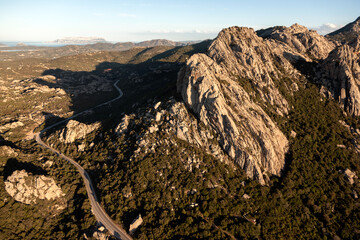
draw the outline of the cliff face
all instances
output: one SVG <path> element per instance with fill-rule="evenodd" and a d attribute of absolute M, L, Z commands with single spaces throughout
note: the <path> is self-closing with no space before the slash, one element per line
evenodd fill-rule
<path fill-rule="evenodd" d="M 360 116 L 360 66 L 359 49 L 360 37 L 358 37 L 356 42 L 350 45 L 346 44 L 335 49 L 318 67 L 318 74 L 319 80 L 324 87 L 323 90 L 329 95 L 338 101 L 343 108 L 351 114 L 356 116 Z"/>
<path fill-rule="evenodd" d="M 242 168 L 246 171 L 247 175 L 258 180 L 261 184 L 265 184 L 267 173 L 271 174 L 280 175 L 285 163 L 284 159 L 288 146 L 288 140 L 260 105 L 261 102 L 270 103 L 279 115 L 286 115 L 290 106 L 285 98 L 281 95 L 273 80 L 281 78 L 282 74 L 277 63 L 282 62 L 281 67 L 296 78 L 300 75 L 292 66 L 286 58 L 281 55 L 281 49 L 273 48 L 274 43 L 258 37 L 252 29 L 233 27 L 222 31 L 209 47 L 208 54 L 195 54 L 187 62 L 186 66 L 179 74 L 177 87 L 188 107 L 199 117 L 200 121 L 209 126 L 219 134 L 219 142 L 225 152 Z M 254 93 L 250 90 L 251 86 L 255 89 L 258 100 L 254 100 Z"/>

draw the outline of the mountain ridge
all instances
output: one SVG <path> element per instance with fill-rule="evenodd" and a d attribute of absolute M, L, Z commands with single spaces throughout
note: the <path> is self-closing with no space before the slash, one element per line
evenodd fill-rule
<path fill-rule="evenodd" d="M 350 43 L 356 40 L 360 34 L 360 15 L 356 20 L 335 31 L 328 34 L 325 36 L 331 39 L 333 39 L 342 43 Z"/>
<path fill-rule="evenodd" d="M 265 180 L 267 173 L 279 176 L 285 165 L 285 157 L 288 147 L 288 140 L 269 117 L 269 109 L 279 117 L 285 117 L 293 106 L 291 104 L 291 97 L 309 76 L 304 76 L 300 69 L 295 66 L 300 62 L 311 63 L 320 67 L 328 61 L 334 62 L 334 52 L 338 51 L 340 44 L 300 25 L 296 24 L 289 27 L 275 27 L 255 32 L 253 29 L 242 27 L 231 27 L 222 30 L 210 45 L 206 54 L 195 54 L 187 61 L 186 66 L 179 74 L 178 81 L 178 90 L 187 106 L 193 111 L 204 124 L 209 126 L 220 135 L 220 143 L 225 152 L 244 169 L 249 177 L 257 179 L 261 184 L 266 184 Z M 344 55 L 348 62 L 342 66 L 354 66 L 346 71 L 346 75 L 335 75 L 333 70 L 329 70 L 326 78 L 324 74 L 320 78 L 324 87 L 337 92 L 341 92 L 340 102 L 342 107 L 351 114 L 360 115 L 359 67 L 357 54 Z M 330 78 L 334 82 L 339 81 L 339 76 L 345 84 L 330 84 Z M 332 95 L 335 101 L 340 94 L 336 93 Z M 259 113 L 262 119 L 255 120 Z M 349 52 L 353 52 L 349 48 L 345 48 Z M 321 69 L 334 68 L 334 66 Z"/>

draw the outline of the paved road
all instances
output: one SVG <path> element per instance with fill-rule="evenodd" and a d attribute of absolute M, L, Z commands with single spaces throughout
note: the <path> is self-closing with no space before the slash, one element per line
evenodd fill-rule
<path fill-rule="evenodd" d="M 92 211 L 96 218 L 98 222 L 101 222 L 104 227 L 114 236 L 119 239 L 126 240 L 131 240 L 132 238 L 127 233 L 127 232 L 118 225 L 109 217 L 105 211 L 101 206 L 98 200 L 90 177 L 86 171 L 73 159 L 61 153 L 57 150 L 48 145 L 41 140 L 41 135 L 48 130 L 58 125 L 68 121 L 86 112 L 95 108 L 109 104 L 117 100 L 123 96 L 123 93 L 120 88 L 116 85 L 118 81 L 113 85 L 119 93 L 119 96 L 111 100 L 101 104 L 89 109 L 76 114 L 68 118 L 47 127 L 38 133 L 34 133 L 37 143 L 48 149 L 62 158 L 66 160 L 75 166 L 81 175 L 84 181 L 89 199 L 92 207 Z"/>

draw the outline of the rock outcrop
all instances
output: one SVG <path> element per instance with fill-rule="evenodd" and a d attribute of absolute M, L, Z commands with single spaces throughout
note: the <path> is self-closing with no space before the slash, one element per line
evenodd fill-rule
<path fill-rule="evenodd" d="M 98 222 L 97 225 L 89 229 L 88 232 L 83 234 L 84 239 L 91 239 L 102 240 L 106 240 L 113 239 L 109 234 L 105 228 L 105 227 L 101 225 L 102 224 Z"/>
<path fill-rule="evenodd" d="M 13 121 L 15 122 L 8 123 L 4 125 L 0 126 L 0 132 L 4 132 L 4 130 L 14 129 L 15 128 L 24 126 L 24 124 L 20 121 Z"/>
<path fill-rule="evenodd" d="M 333 39 L 342 43 L 350 43 L 360 36 L 360 17 L 358 17 L 355 21 L 350 23 L 343 27 L 333 32 L 328 34 L 326 37 Z"/>
<path fill-rule="evenodd" d="M 0 146 L 0 156 L 11 157 L 16 157 L 18 154 L 14 149 L 8 146 Z"/>
<path fill-rule="evenodd" d="M 139 214 L 137 218 L 133 220 L 134 221 L 130 224 L 129 231 L 130 234 L 134 234 L 135 232 L 143 222 L 143 220 L 141 216 L 141 214 Z"/>
<path fill-rule="evenodd" d="M 322 92 L 338 100 L 346 111 L 356 116 L 360 116 L 360 73 L 359 60 L 360 38 L 345 45 L 320 35 L 316 32 L 300 25 L 296 24 L 289 27 L 275 27 L 255 32 L 251 29 L 242 27 L 232 27 L 222 30 L 217 37 L 210 45 L 206 54 L 195 54 L 187 61 L 186 66 L 179 72 L 177 87 L 185 103 L 205 125 L 209 126 L 218 134 L 221 147 L 238 165 L 246 171 L 247 175 L 258 180 L 261 184 L 265 183 L 265 173 L 280 175 L 283 167 L 285 154 L 287 150 L 288 140 L 269 116 L 269 112 L 286 117 L 291 107 L 288 101 L 288 96 L 299 90 L 299 85 L 306 81 L 307 74 L 303 76 L 304 67 L 297 69 L 298 63 L 305 64 L 307 68 L 304 72 L 311 72 L 316 65 L 318 81 L 323 85 Z"/>
<path fill-rule="evenodd" d="M 29 173 L 24 170 L 16 170 L 6 179 L 5 184 L 5 188 L 9 195 L 13 197 L 17 201 L 27 204 L 36 204 L 39 199 L 44 200 L 55 201 L 56 210 L 60 210 L 64 209 L 66 205 L 64 197 L 65 195 L 62 191 L 60 187 L 56 185 L 54 179 L 47 177 L 43 175 L 35 176 Z"/>
<path fill-rule="evenodd" d="M 252 29 L 234 27 L 222 30 L 210 46 L 207 54 L 195 54 L 187 61 L 186 66 L 178 75 L 178 90 L 181 94 L 186 105 L 199 117 L 200 121 L 209 126 L 219 135 L 219 142 L 222 147 L 235 162 L 246 171 L 247 175 L 258 180 L 261 184 L 265 184 L 265 173 L 280 175 L 284 164 L 285 154 L 288 148 L 288 140 L 268 115 L 260 106 L 260 102 L 270 103 L 279 115 L 286 115 L 290 106 L 285 98 L 281 95 L 274 81 L 281 78 L 284 70 L 296 79 L 299 74 L 283 55 L 284 50 L 274 45 L 276 43 L 258 37 Z M 254 100 L 254 95 L 252 91 L 256 91 L 261 100 Z M 278 68 L 280 61 L 282 70 Z M 248 86 L 254 86 L 255 90 Z"/>
<path fill-rule="evenodd" d="M 350 169 L 346 169 L 344 172 L 345 177 L 351 185 L 354 184 L 356 179 L 358 179 L 358 178 L 355 172 L 351 171 Z"/>
<path fill-rule="evenodd" d="M 339 47 L 330 53 L 328 57 L 324 61 L 320 63 L 317 69 L 318 73 L 318 81 L 324 86 L 323 93 L 339 101 L 340 105 L 351 114 L 356 116 L 360 116 L 360 66 L 359 49 L 360 37 L 358 37 L 357 41 L 350 45 L 346 44 Z"/>
<path fill-rule="evenodd" d="M 224 162 L 226 164 L 232 164 L 228 156 L 224 153 L 214 135 L 214 131 L 206 127 L 190 114 L 183 102 L 178 102 L 171 98 L 170 100 L 161 104 L 157 104 L 152 108 L 145 111 L 143 109 L 139 109 L 136 114 L 130 115 L 129 121 L 126 133 L 133 132 L 132 130 L 136 127 L 137 124 L 146 125 L 146 131 L 139 134 L 137 134 L 136 141 L 137 148 L 130 159 L 130 161 L 137 159 L 141 155 L 147 154 L 155 151 L 161 146 L 167 146 L 167 149 L 171 149 L 178 146 L 178 139 L 179 139 L 201 149 L 205 152 L 217 158 L 220 162 Z M 199 159 L 195 158 L 191 152 L 186 151 L 186 154 L 181 158 L 186 169 L 190 171 L 194 168 L 198 168 L 201 164 Z M 116 129 L 123 125 L 125 116 Z M 164 154 L 168 155 L 170 150 L 166 150 Z"/>
<path fill-rule="evenodd" d="M 115 129 L 116 134 L 119 136 L 120 136 L 125 133 L 127 132 L 130 122 L 130 120 L 131 120 L 133 116 L 125 115 L 122 119 L 121 121 Z"/>
<path fill-rule="evenodd" d="M 221 148 L 216 142 L 215 136 L 208 131 L 204 128 L 199 125 L 198 121 L 191 116 L 183 103 L 176 102 L 169 108 L 169 112 L 173 119 L 170 122 L 170 131 L 174 132 L 177 138 L 204 149 L 210 154 L 214 156 L 221 161 L 228 161 Z"/>
<path fill-rule="evenodd" d="M 294 24 L 293 26 L 287 27 L 280 26 L 258 31 L 258 35 L 262 37 L 267 38 L 273 39 L 284 43 L 290 47 L 303 55 L 318 59 L 322 59 L 326 58 L 331 51 L 336 47 L 335 43 L 320 35 L 314 30 L 309 30 L 305 27 L 298 24 Z"/>
<path fill-rule="evenodd" d="M 75 120 L 70 120 L 65 127 L 60 133 L 59 141 L 67 143 L 72 143 L 76 140 L 85 138 L 85 136 L 93 131 L 98 129 L 102 125 L 99 122 L 88 125 L 83 123 L 81 123 Z"/>

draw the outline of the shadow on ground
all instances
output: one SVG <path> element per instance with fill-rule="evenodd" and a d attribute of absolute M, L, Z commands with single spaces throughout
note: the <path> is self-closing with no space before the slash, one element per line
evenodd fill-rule
<path fill-rule="evenodd" d="M 207 48 L 210 41 L 206 41 L 192 46 L 179 47 L 175 47 L 169 50 L 158 51 L 157 48 L 147 48 L 135 54 L 127 63 L 111 62 L 102 62 L 97 65 L 94 71 L 72 71 L 60 69 L 49 69 L 43 72 L 42 75 L 52 75 L 55 79 L 38 78 L 34 81 L 40 84 L 52 88 L 63 89 L 71 99 L 71 105 L 70 110 L 75 114 L 117 97 L 118 93 L 112 84 L 118 81 L 118 85 L 124 94 L 122 98 L 110 104 L 94 109 L 94 113 L 85 117 L 80 116 L 75 119 L 86 124 L 97 121 L 108 122 L 104 125 L 110 124 L 110 120 L 115 122 L 119 122 L 123 113 L 127 113 L 135 112 L 139 107 L 143 107 L 155 101 L 160 101 L 176 95 L 176 81 L 178 72 L 188 57 L 195 53 L 204 52 Z M 55 119 L 45 112 L 46 121 L 42 127 L 46 127 L 61 119 Z M 121 60 L 121 54 L 127 54 L 119 52 L 117 58 Z M 104 85 L 105 87 L 109 91 L 104 91 Z M 86 89 L 92 89 L 90 93 Z"/>

